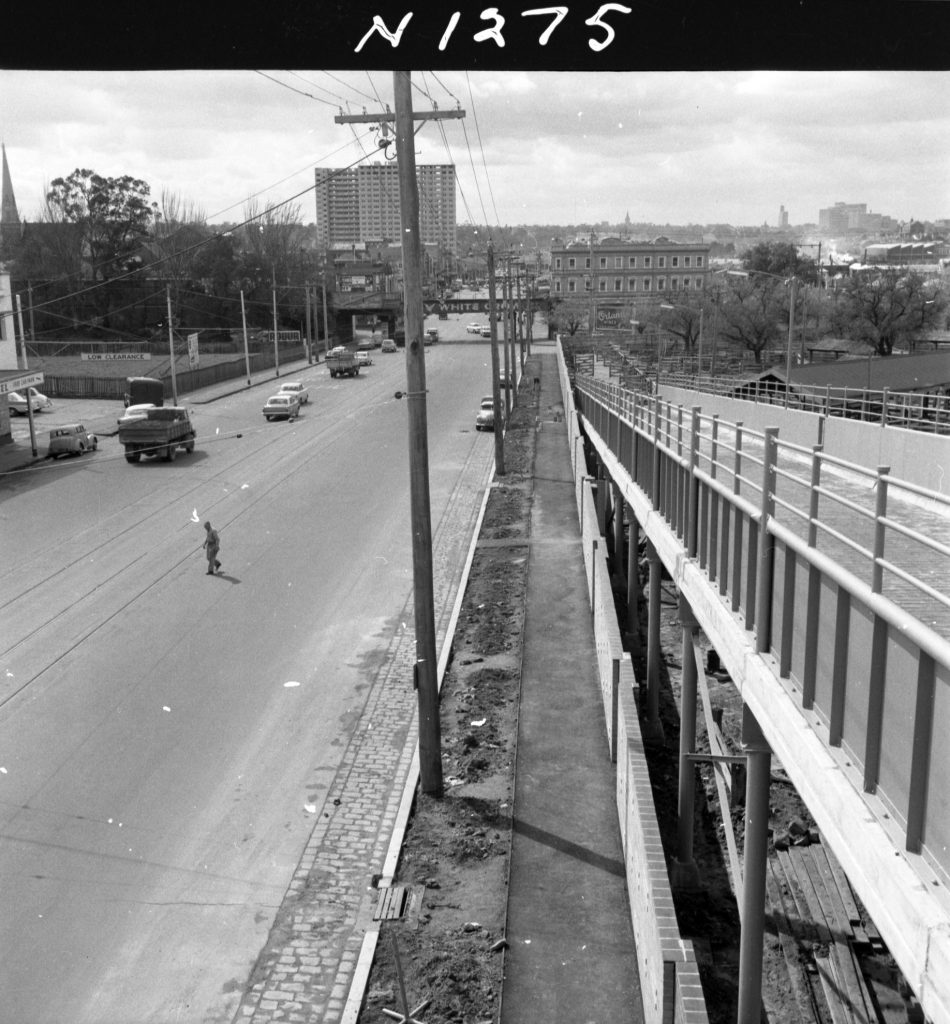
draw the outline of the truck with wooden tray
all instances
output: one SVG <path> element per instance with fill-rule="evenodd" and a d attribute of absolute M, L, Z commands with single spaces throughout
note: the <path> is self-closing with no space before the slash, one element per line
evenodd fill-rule
<path fill-rule="evenodd" d="M 191 453 L 195 446 L 195 431 L 187 408 L 175 406 L 164 406 L 147 410 L 147 417 L 119 426 L 118 441 L 125 449 L 126 462 L 138 463 L 142 456 L 161 456 L 167 461 L 174 461 L 179 447 Z"/>
<path fill-rule="evenodd" d="M 355 353 L 340 346 L 327 352 L 326 363 L 331 377 L 346 376 L 357 376 L 359 372 L 359 363 Z"/>

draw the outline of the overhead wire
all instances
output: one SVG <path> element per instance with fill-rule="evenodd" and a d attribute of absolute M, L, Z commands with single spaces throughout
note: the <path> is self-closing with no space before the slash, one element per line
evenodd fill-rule
<path fill-rule="evenodd" d="M 476 111 L 469 74 L 466 70 L 465 75 L 469 91 L 469 98 L 477 136 L 479 149 L 482 158 L 482 162 L 485 172 L 486 183 L 491 201 L 491 205 L 495 213 L 495 223 L 500 224 L 502 222 L 498 215 L 486 161 L 481 136 L 477 113 Z M 491 223 L 484 208 L 484 204 L 481 200 L 481 194 L 479 188 L 479 195 L 485 220 L 486 226 Z M 470 146 L 469 150 L 471 154 Z"/>
<path fill-rule="evenodd" d="M 112 278 L 107 282 L 99 282 L 52 300 L 32 306 L 33 310 L 44 309 L 50 305 L 90 293 L 116 281 L 124 280 L 161 265 L 171 260 L 185 255 L 228 235 L 234 231 L 260 220 L 276 210 L 288 205 L 316 188 L 315 183 L 283 200 L 270 206 L 238 223 L 228 226 L 225 230 L 217 231 L 205 238 L 172 253 L 160 257 L 146 264 Z M 368 157 L 365 153 L 344 168 L 335 169 L 333 173 L 338 174 L 350 169 Z"/>

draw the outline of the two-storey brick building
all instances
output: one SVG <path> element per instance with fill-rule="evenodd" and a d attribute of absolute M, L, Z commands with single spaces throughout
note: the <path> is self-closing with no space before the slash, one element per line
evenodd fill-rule
<path fill-rule="evenodd" d="M 680 243 L 661 237 L 650 242 L 630 241 L 615 238 L 559 244 L 556 240 L 551 249 L 551 295 L 554 299 L 578 296 L 619 305 L 637 305 L 670 301 L 671 296 L 681 296 L 677 301 L 686 301 L 688 293 L 702 293 L 709 270 L 709 246 L 702 243 Z"/>

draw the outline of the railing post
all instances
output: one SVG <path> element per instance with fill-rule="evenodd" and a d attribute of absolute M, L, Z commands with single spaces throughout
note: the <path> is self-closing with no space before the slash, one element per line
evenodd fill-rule
<path fill-rule="evenodd" d="M 733 543 L 732 547 L 733 573 L 733 584 L 731 610 L 736 613 L 740 608 L 742 592 L 742 517 L 737 507 L 734 506 L 732 515 L 733 521 Z M 735 427 L 734 465 L 733 474 L 733 493 L 738 496 L 741 492 L 742 446 L 743 427 L 741 420 Z"/>
<path fill-rule="evenodd" d="M 770 519 L 774 516 L 775 464 L 777 456 L 777 444 L 778 428 L 768 426 L 764 432 L 761 508 L 759 523 L 758 554 L 756 577 L 755 627 L 756 631 L 756 651 L 763 654 L 769 650 L 772 600 L 772 582 L 774 555 L 774 541 L 768 528 Z"/>
<path fill-rule="evenodd" d="M 933 740 L 934 704 L 936 680 L 934 658 L 920 650 L 919 654 L 910 777 L 908 789 L 908 802 L 906 820 L 906 850 L 919 854 L 922 844 L 929 792 L 931 753 Z"/>
<path fill-rule="evenodd" d="M 816 691 L 818 638 L 820 616 L 821 572 L 816 566 L 810 564 L 809 569 L 806 609 L 806 618 L 803 675 L 802 680 L 802 705 L 804 709 L 812 708 Z M 809 547 L 813 549 L 817 546 L 818 530 L 817 523 L 819 508 L 819 495 L 822 445 L 813 445 L 811 473 L 808 533 L 807 539 Z"/>
<path fill-rule="evenodd" d="M 660 507 L 660 488 L 659 484 L 660 466 L 659 432 L 660 406 L 660 400 L 658 395 L 653 401 L 653 413 L 654 419 L 653 428 L 652 474 L 651 489 L 652 507 L 654 511 L 658 511 Z"/>
<path fill-rule="evenodd" d="M 883 727 L 885 686 L 887 659 L 887 622 L 879 615 L 875 614 L 873 620 L 866 734 L 864 775 L 864 789 L 868 792 L 875 792 L 879 780 Z M 885 520 L 887 509 L 887 488 L 890 466 L 878 466 L 872 577 L 872 591 L 877 594 L 881 593 L 883 585 L 883 564 L 886 529 Z"/>
<path fill-rule="evenodd" d="M 699 485 L 698 475 L 700 426 L 700 407 L 694 406 L 691 411 L 690 462 L 689 471 L 686 522 L 686 550 L 688 558 L 694 558 L 697 552 L 698 542 L 698 507 Z"/>
<path fill-rule="evenodd" d="M 883 586 L 883 568 L 882 561 L 884 554 L 886 531 L 885 519 L 887 510 L 887 498 L 889 466 L 879 466 L 877 470 L 876 491 L 875 526 L 871 585 L 873 593 L 880 594 Z"/>
<path fill-rule="evenodd" d="M 719 527 L 719 509 L 721 500 L 718 492 L 712 489 L 709 494 L 709 501 L 708 554 L 706 559 L 707 571 L 711 583 L 717 582 L 719 571 L 718 561 L 719 555 L 718 537 Z M 718 414 L 714 414 L 711 423 L 710 476 L 715 480 L 717 475 L 718 445 L 718 431 L 719 421 Z"/>

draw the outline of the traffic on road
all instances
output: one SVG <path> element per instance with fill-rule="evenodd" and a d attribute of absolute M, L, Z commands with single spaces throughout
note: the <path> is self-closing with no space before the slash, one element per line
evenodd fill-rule
<path fill-rule="evenodd" d="M 310 400 L 282 429 L 261 421 L 263 401 L 281 385 L 272 378 L 247 389 L 241 381 L 178 399 L 194 431 L 194 449 L 175 460 L 142 457 L 138 466 L 127 466 L 116 403 L 63 399 L 42 414 L 46 430 L 81 424 L 99 437 L 98 449 L 3 476 L 5 522 L 15 540 L 0 576 L 4 629 L 0 649 L 0 748 L 4 798 L 0 805 L 0 865 L 14 883 L 0 890 L 0 979 L 6 1016 L 15 1021 L 231 1019 L 316 822 L 334 810 L 328 795 L 345 759 L 367 702 L 380 700 L 408 718 L 392 722 L 393 735 L 406 737 L 414 706 L 386 698 L 395 652 L 412 617 L 412 570 L 406 406 L 393 395 L 405 382 L 404 360 L 385 358 L 350 381 L 331 378 L 325 364 L 289 366 L 286 379 L 308 388 Z M 449 614 L 492 463 L 492 446 L 474 427 L 471 413 L 492 381 L 489 354 L 482 345 L 439 345 L 427 349 L 431 516 L 438 543 L 438 622 Z M 208 575 L 204 522 L 219 533 L 223 568 Z M 354 900 L 368 899 L 364 872 L 356 867 L 351 884 Z M 37 963 L 56 964 L 54 985 Z"/>

